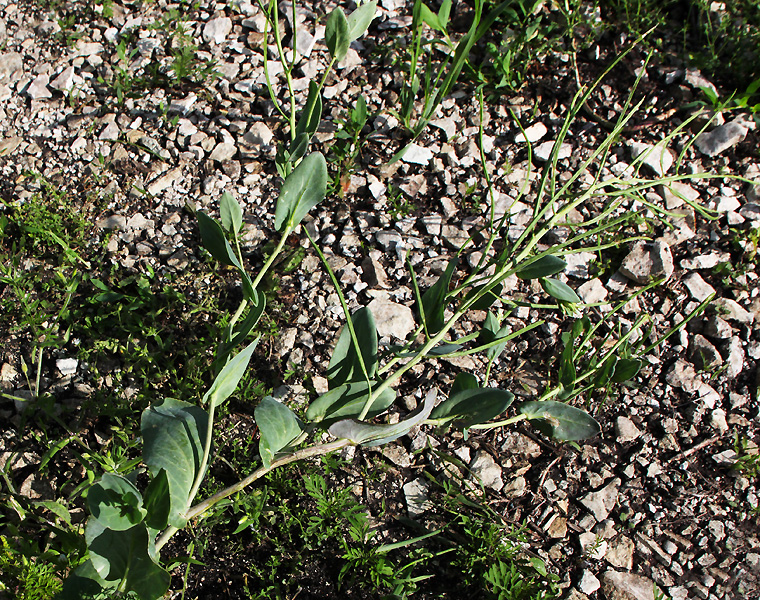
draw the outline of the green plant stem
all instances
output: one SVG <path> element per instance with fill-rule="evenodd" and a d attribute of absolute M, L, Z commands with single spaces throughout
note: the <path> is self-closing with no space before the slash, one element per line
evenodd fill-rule
<path fill-rule="evenodd" d="M 256 290 L 261 281 L 284 247 L 287 239 L 292 230 L 287 228 L 283 233 L 276 247 L 268 257 L 264 264 L 259 271 L 252 283 L 252 289 Z"/>
<path fill-rule="evenodd" d="M 353 444 L 349 439 L 340 439 L 333 442 L 301 449 L 272 461 L 269 467 L 261 467 L 242 480 L 204 500 L 187 511 L 185 515 L 188 520 L 199 517 L 220 501 L 240 491 L 267 474 L 277 468 L 296 461 L 325 455 Z M 156 551 L 160 550 L 179 529 L 169 526 L 156 541 Z"/>
<path fill-rule="evenodd" d="M 477 424 L 470 426 L 470 429 L 476 430 L 487 429 L 509 425 L 516 423 L 523 420 L 527 419 L 526 414 L 519 414 L 505 420 L 494 423 L 485 423 Z"/>

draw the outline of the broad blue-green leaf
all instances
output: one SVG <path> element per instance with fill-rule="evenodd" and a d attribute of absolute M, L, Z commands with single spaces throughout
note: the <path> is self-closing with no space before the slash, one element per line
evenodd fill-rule
<path fill-rule="evenodd" d="M 358 352 L 352 340 L 348 326 L 344 326 L 334 350 L 328 367 L 327 374 L 331 387 L 338 387 L 348 382 L 366 380 L 361 368 L 362 360 L 368 376 L 371 380 L 377 371 L 378 357 L 378 336 L 374 318 L 371 311 L 364 306 L 353 313 L 351 319 L 359 346 Z"/>
<path fill-rule="evenodd" d="M 597 372 L 596 376 L 594 378 L 594 387 L 603 387 L 607 385 L 613 373 L 618 359 L 616 356 L 609 356 L 604 362 Z"/>
<path fill-rule="evenodd" d="M 355 41 L 366 32 L 375 16 L 377 5 L 377 0 L 371 0 L 373 1 L 362 4 L 347 17 L 348 35 L 349 42 Z"/>
<path fill-rule="evenodd" d="M 60 597 L 60 600 L 102 600 L 111 596 L 108 590 L 114 589 L 119 582 L 111 581 L 107 581 L 101 577 L 93 565 L 91 560 L 87 560 L 73 571 L 69 575 L 64 582 Z"/>
<path fill-rule="evenodd" d="M 98 575 L 107 582 L 117 582 L 125 592 L 133 592 L 142 600 L 157 600 L 165 595 L 170 585 L 170 575 L 151 558 L 151 548 L 153 542 L 144 523 L 139 524 L 126 531 L 116 531 L 98 526 L 98 521 L 88 522 L 86 536 L 90 561 Z"/>
<path fill-rule="evenodd" d="M 293 163 L 302 158 L 307 152 L 310 139 L 310 135 L 307 133 L 298 133 L 292 142 L 289 148 L 286 160 Z"/>
<path fill-rule="evenodd" d="M 554 298 L 563 302 L 574 303 L 579 303 L 581 300 L 572 288 L 563 282 L 552 278 L 541 278 L 540 281 L 541 285 L 545 292 Z"/>
<path fill-rule="evenodd" d="M 145 492 L 144 497 L 144 506 L 147 512 L 145 520 L 148 527 L 155 530 L 162 530 L 167 527 L 171 509 L 171 501 L 169 483 L 167 472 L 165 469 L 160 469 L 157 475 L 152 479 Z"/>
<path fill-rule="evenodd" d="M 444 311 L 447 304 L 446 299 L 450 283 L 457 264 L 457 258 L 453 257 L 449 262 L 445 271 L 441 275 L 434 285 L 429 288 L 422 296 L 421 301 L 425 325 L 428 336 L 433 336 L 440 332 L 445 323 L 444 315 Z"/>
<path fill-rule="evenodd" d="M 233 232 L 237 234 L 240 230 L 242 226 L 242 217 L 243 213 L 240 204 L 227 192 L 223 192 L 220 202 L 220 215 L 223 227 L 228 231 Z"/>
<path fill-rule="evenodd" d="M 277 452 L 284 448 L 302 432 L 297 417 L 288 407 L 267 395 L 254 410 L 255 419 L 260 432 L 259 451 L 264 467 L 269 467 Z"/>
<path fill-rule="evenodd" d="M 575 342 L 580 334 L 584 331 L 587 319 L 577 319 L 574 323 L 570 331 L 563 334 L 564 348 L 560 358 L 560 366 L 558 376 L 558 381 L 561 387 L 561 391 L 558 398 L 563 400 L 569 398 L 574 390 L 577 370 L 574 359 L 575 349 Z"/>
<path fill-rule="evenodd" d="M 632 379 L 639 371 L 642 365 L 642 361 L 635 359 L 620 359 L 615 366 L 611 380 L 616 383 L 621 383 Z"/>
<path fill-rule="evenodd" d="M 327 424 L 339 419 L 356 417 L 360 415 L 366 401 L 369 388 L 365 381 L 360 381 L 353 383 L 348 383 L 331 390 L 314 400 L 309 406 L 305 414 L 307 420 L 311 422 L 320 422 Z M 368 418 L 372 418 L 382 413 L 390 407 L 395 400 L 396 392 L 388 387 L 379 396 L 374 399 L 367 415 Z"/>
<path fill-rule="evenodd" d="M 299 156 L 295 157 L 294 145 L 301 144 L 304 142 L 299 140 L 299 135 L 303 139 L 304 134 L 306 146 L 311 138 L 316 132 L 320 123 L 322 111 L 322 99 L 319 86 L 315 81 L 310 81 L 309 86 L 309 92 L 306 103 L 296 126 L 296 137 L 291 147 L 290 153 L 292 161 L 299 158 L 305 154 L 305 149 Z"/>
<path fill-rule="evenodd" d="M 146 511 L 143 507 L 143 498 L 134 484 L 122 476 L 114 474 L 107 473 L 89 489 L 87 500 L 88 508 L 92 516 L 99 521 L 105 527 L 120 531 L 126 530 L 141 522 L 146 515 Z"/>
<path fill-rule="evenodd" d="M 342 9 L 338 6 L 330 14 L 327 19 L 325 26 L 325 41 L 331 56 L 336 60 L 340 61 L 345 57 L 350 44 L 349 33 L 349 27 L 347 19 Z"/>
<path fill-rule="evenodd" d="M 567 264 L 564 260 L 552 255 L 547 255 L 537 260 L 529 259 L 525 262 L 534 261 L 519 269 L 515 272 L 518 278 L 526 280 L 534 279 L 544 277 L 548 277 L 564 270 Z"/>
<path fill-rule="evenodd" d="M 381 445 L 394 440 L 406 434 L 415 426 L 425 421 L 429 416 L 435 404 L 436 390 L 432 389 L 426 396 L 423 404 L 406 418 L 395 424 L 381 425 L 374 425 L 352 419 L 348 419 L 336 422 L 328 430 L 330 434 L 340 439 L 347 439 L 356 444 L 367 446 Z"/>
<path fill-rule="evenodd" d="M 476 388 L 459 391 L 437 406 L 432 412 L 429 419 L 438 424 L 443 424 L 454 421 L 458 427 L 467 428 L 477 424 L 487 422 L 505 411 L 514 400 L 514 396 L 511 392 L 495 388 Z"/>
<path fill-rule="evenodd" d="M 168 523 L 180 529 L 186 522 L 184 514 L 191 500 L 189 494 L 200 468 L 207 431 L 208 415 L 201 408 L 178 400 L 167 398 L 161 404 L 151 405 L 142 413 L 141 430 L 144 445 L 143 459 L 153 477 L 158 477 L 161 470 L 165 470 L 169 487 L 171 506 Z"/>
<path fill-rule="evenodd" d="M 325 198 L 328 174 L 325 158 L 321 153 L 315 152 L 305 157 L 295 168 L 285 180 L 278 199 L 275 214 L 275 228 L 281 232 L 293 230 L 310 210 Z"/>
<path fill-rule="evenodd" d="M 601 430 L 599 424 L 586 412 L 561 402 L 549 401 L 524 402 L 517 410 L 522 414 L 544 434 L 555 439 L 563 441 L 572 441 L 585 439 L 598 434 Z"/>
<path fill-rule="evenodd" d="M 226 364 L 222 370 L 216 377 L 210 388 L 203 396 L 202 403 L 209 401 L 211 405 L 215 407 L 222 403 L 234 393 L 240 380 L 247 369 L 252 354 L 258 342 L 258 338 L 251 343 Z"/>
<path fill-rule="evenodd" d="M 251 306 L 244 320 L 237 323 L 233 331 L 225 330 L 225 338 L 230 340 L 220 344 L 213 365 L 214 370 L 218 372 L 225 365 L 230 354 L 234 348 L 243 342 L 258 322 L 263 313 L 266 303 L 265 295 L 257 290 L 255 290 L 250 301 Z M 258 339 L 251 343 L 258 343 Z"/>

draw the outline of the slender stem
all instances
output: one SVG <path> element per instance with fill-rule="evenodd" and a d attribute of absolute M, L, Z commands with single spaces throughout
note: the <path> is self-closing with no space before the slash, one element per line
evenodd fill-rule
<path fill-rule="evenodd" d="M 220 501 L 240 491 L 265 475 L 277 468 L 296 461 L 324 455 L 353 444 L 349 439 L 340 439 L 333 442 L 301 449 L 272 461 L 269 467 L 261 467 L 244 479 L 204 500 L 191 508 L 185 513 L 185 517 L 189 520 L 199 517 Z M 156 542 L 156 551 L 160 550 L 179 529 L 170 526 L 161 535 Z"/>
<path fill-rule="evenodd" d="M 477 424 L 470 426 L 470 429 L 476 430 L 487 429 L 509 425 L 526 419 L 526 415 L 521 413 L 510 418 L 505 420 L 494 423 L 485 423 Z"/>
<path fill-rule="evenodd" d="M 288 229 L 284 231 L 278 244 L 259 271 L 252 283 L 252 289 L 256 290 L 258 286 L 268 270 L 282 250 L 286 242 L 288 236 L 292 230 Z"/>

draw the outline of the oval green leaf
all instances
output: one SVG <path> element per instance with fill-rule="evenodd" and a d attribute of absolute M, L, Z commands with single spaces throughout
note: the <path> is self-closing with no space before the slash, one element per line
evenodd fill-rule
<path fill-rule="evenodd" d="M 328 176 L 325 158 L 321 153 L 315 152 L 305 157 L 295 168 L 285 180 L 278 199 L 275 214 L 275 228 L 281 232 L 290 232 L 296 227 L 310 210 L 325 198 Z"/>
<path fill-rule="evenodd" d="M 441 275 L 434 285 L 429 288 L 421 297 L 422 313 L 424 320 L 426 332 L 431 337 L 437 334 L 443 327 L 445 323 L 444 312 L 447 304 L 446 300 L 449 287 L 457 262 L 457 257 L 453 257 L 449 262 L 445 271 Z"/>
<path fill-rule="evenodd" d="M 598 434 L 601 430 L 597 421 L 586 412 L 561 402 L 549 401 L 536 401 L 523 403 L 518 410 L 522 414 L 544 434 L 555 439 L 563 441 L 573 441 L 586 439 Z"/>
<path fill-rule="evenodd" d="M 254 410 L 255 419 L 260 431 L 259 451 L 264 468 L 269 468 L 276 454 L 296 438 L 302 431 L 296 416 L 288 407 L 267 395 Z"/>
<path fill-rule="evenodd" d="M 536 260 L 532 259 L 528 259 L 528 264 L 524 267 L 518 268 L 516 274 L 518 278 L 526 280 L 534 279 L 544 277 L 548 277 L 562 271 L 566 268 L 567 263 L 558 257 L 551 255 L 547 255 Z"/>
<path fill-rule="evenodd" d="M 374 316 L 368 308 L 364 307 L 354 312 L 350 317 L 359 346 L 358 350 L 350 334 L 349 326 L 344 326 L 334 350 L 326 373 L 332 387 L 338 387 L 348 382 L 366 380 L 361 366 L 363 362 L 368 378 L 373 378 L 377 370 L 378 360 L 378 336 Z"/>
<path fill-rule="evenodd" d="M 349 43 L 356 40 L 366 32 L 375 16 L 377 5 L 377 0 L 371 0 L 373 1 L 362 4 L 347 17 L 348 34 Z"/>
<path fill-rule="evenodd" d="M 369 389 L 365 380 L 353 383 L 348 383 L 331 390 L 314 400 L 307 409 L 304 417 L 311 422 L 320 422 L 325 426 L 339 419 L 359 417 L 366 401 Z M 367 415 L 368 418 L 372 418 L 386 411 L 394 402 L 396 395 L 394 390 L 387 388 L 378 396 L 374 399 Z"/>
<path fill-rule="evenodd" d="M 331 56 L 337 61 L 341 61 L 345 57 L 350 44 L 349 33 L 349 27 L 347 19 L 342 9 L 338 6 L 330 14 L 327 19 L 325 26 L 325 41 Z"/>
<path fill-rule="evenodd" d="M 552 278 L 541 278 L 540 283 L 545 292 L 554 298 L 560 301 L 570 303 L 580 303 L 581 300 L 572 288 L 563 282 Z"/>
<path fill-rule="evenodd" d="M 514 395 L 508 391 L 495 388 L 478 388 L 459 391 L 437 406 L 430 415 L 430 420 L 440 424 L 454 422 L 458 427 L 467 428 L 473 425 L 487 422 L 502 413 L 510 406 L 514 399 Z"/>
<path fill-rule="evenodd" d="M 637 359 L 620 359 L 615 366 L 611 380 L 616 383 L 621 383 L 629 380 L 636 376 L 641 368 L 643 363 Z"/>
<path fill-rule="evenodd" d="M 394 440 L 406 434 L 415 426 L 425 421 L 429 416 L 434 406 L 437 393 L 437 389 L 432 389 L 426 396 L 424 402 L 412 413 L 406 418 L 395 424 L 381 425 L 373 425 L 353 419 L 342 420 L 335 423 L 327 431 L 338 439 L 347 439 L 356 444 L 367 446 L 381 445 Z"/>
<path fill-rule="evenodd" d="M 162 530 L 167 527 L 169 518 L 171 511 L 171 502 L 169 484 L 167 472 L 165 469 L 160 469 L 157 475 L 152 479 L 145 492 L 144 499 L 144 504 L 147 514 L 145 521 L 148 527 L 155 530 Z"/>
<path fill-rule="evenodd" d="M 232 196 L 229 192 L 223 192 L 220 202 L 220 215 L 223 227 L 228 231 L 237 234 L 240 230 L 242 226 L 242 220 L 243 212 L 241 206 Z"/>

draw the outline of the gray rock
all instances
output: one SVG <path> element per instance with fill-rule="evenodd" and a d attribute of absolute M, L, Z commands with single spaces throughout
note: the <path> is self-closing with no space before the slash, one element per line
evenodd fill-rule
<path fill-rule="evenodd" d="M 238 150 L 234 143 L 226 142 L 221 142 L 214 147 L 209 157 L 210 159 L 221 163 L 232 159 L 236 154 Z"/>
<path fill-rule="evenodd" d="M 599 278 L 595 278 L 595 279 L 588 281 L 581 285 L 575 290 L 584 303 L 591 304 L 604 302 L 608 296 L 608 292 Z"/>
<path fill-rule="evenodd" d="M 716 307 L 718 312 L 723 318 L 740 323 L 744 325 L 751 325 L 754 321 L 754 314 L 745 309 L 734 300 L 727 298 L 718 298 L 712 302 L 712 305 Z"/>
<path fill-rule="evenodd" d="M 672 210 L 683 205 L 686 200 L 693 202 L 697 201 L 700 197 L 699 192 L 687 184 L 680 182 L 673 182 L 659 187 L 659 193 L 664 200 L 667 209 Z"/>
<path fill-rule="evenodd" d="M 475 456 L 469 467 L 471 472 L 484 486 L 492 489 L 498 492 L 505 486 L 501 476 L 502 472 L 501 466 L 497 464 L 491 455 L 484 451 L 478 451 Z"/>
<path fill-rule="evenodd" d="M 71 91 L 74 86 L 75 78 L 75 71 L 73 67 L 67 67 L 50 83 L 50 87 L 63 93 L 67 93 Z"/>
<path fill-rule="evenodd" d="M 600 582 L 593 572 L 587 569 L 583 571 L 580 581 L 579 581 L 577 586 L 579 591 L 585 594 L 590 595 L 596 592 L 601 586 Z"/>
<path fill-rule="evenodd" d="M 421 477 L 407 483 L 403 486 L 403 490 L 407 505 L 407 510 L 412 518 L 417 517 L 434 507 L 428 497 L 429 484 Z"/>
<path fill-rule="evenodd" d="M 567 276 L 582 279 L 588 278 L 589 274 L 589 266 L 596 258 L 595 254 L 588 252 L 579 252 L 575 253 L 567 254 L 562 257 L 567 264 L 567 266 L 564 271 Z"/>
<path fill-rule="evenodd" d="M 659 240 L 652 242 L 637 242 L 621 264 L 620 270 L 625 276 L 639 284 L 646 284 L 655 279 L 663 278 L 667 280 L 672 276 L 674 269 L 672 254 L 667 244 Z"/>
<path fill-rule="evenodd" d="M 222 44 L 232 29 L 232 20 L 228 17 L 218 17 L 208 21 L 203 27 L 202 36 L 207 43 L 214 44 Z"/>
<path fill-rule="evenodd" d="M 629 571 L 633 565 L 633 556 L 635 545 L 631 539 L 625 536 L 621 535 L 611 541 L 608 549 L 605 555 L 605 560 L 612 566 Z"/>
<path fill-rule="evenodd" d="M 745 219 L 754 223 L 760 221 L 760 204 L 752 202 L 745 204 L 739 209 L 739 214 Z M 760 189 L 760 185 L 754 187 L 756 187 Z"/>
<path fill-rule="evenodd" d="M 692 297 L 701 302 L 710 296 L 716 293 L 714 288 L 704 281 L 698 273 L 690 273 L 684 277 L 682 281 Z"/>
<path fill-rule="evenodd" d="M 451 225 L 443 225 L 442 227 L 441 236 L 442 240 L 448 248 L 458 251 L 470 237 L 464 230 L 459 227 Z"/>
<path fill-rule="evenodd" d="M 118 126 L 115 121 L 109 121 L 103 129 L 99 134 L 98 139 L 102 141 L 115 141 L 119 139 L 120 134 L 120 130 Z"/>
<path fill-rule="evenodd" d="M 688 393 L 692 393 L 698 390 L 701 383 L 695 370 L 689 363 L 679 358 L 668 370 L 666 376 L 666 382 L 670 385 L 681 389 Z"/>
<path fill-rule="evenodd" d="M 648 578 L 630 573 L 626 573 L 613 570 L 607 570 L 602 577 L 602 587 L 606 600 L 654 600 L 654 582 Z"/>
<path fill-rule="evenodd" d="M 49 74 L 40 74 L 29 84 L 24 93 L 33 100 L 37 100 L 51 98 L 52 94 L 48 87 L 49 81 Z"/>
<path fill-rule="evenodd" d="M 243 141 L 250 146 L 267 146 L 271 145 L 274 135 L 270 128 L 263 122 L 259 121 L 252 124 L 251 127 L 243 137 Z"/>
<path fill-rule="evenodd" d="M 629 147 L 633 157 L 649 168 L 653 173 L 660 177 L 667 173 L 672 166 L 674 161 L 673 153 L 666 147 L 661 144 L 653 145 L 636 142 L 630 142 Z"/>
<path fill-rule="evenodd" d="M 73 375 L 76 373 L 78 365 L 78 360 L 74 358 L 64 358 L 56 360 L 56 367 L 63 376 Z"/>
<path fill-rule="evenodd" d="M 682 259 L 680 262 L 681 267 L 687 270 L 711 269 L 723 262 L 730 262 L 731 258 L 729 253 L 716 251 L 686 259 Z"/>
<path fill-rule="evenodd" d="M 379 335 L 382 337 L 394 337 L 403 341 L 415 328 L 415 322 L 412 310 L 408 307 L 382 298 L 374 298 L 368 306 L 374 317 Z"/>
<path fill-rule="evenodd" d="M 398 246 L 402 244 L 403 238 L 399 232 L 392 230 L 382 230 L 376 232 L 374 235 L 375 239 L 380 246 L 387 252 L 393 251 Z"/>
<path fill-rule="evenodd" d="M 0 140 L 0 157 L 5 157 L 11 155 L 20 145 L 23 141 L 23 138 L 19 136 L 14 136 L 4 139 Z"/>
<path fill-rule="evenodd" d="M 113 229 L 117 230 L 126 231 L 127 227 L 127 220 L 125 216 L 119 215 L 112 215 L 101 220 L 96 223 L 96 227 L 102 229 Z"/>
<path fill-rule="evenodd" d="M 607 518 L 617 502 L 621 481 L 619 478 L 615 478 L 608 484 L 598 491 L 588 493 L 581 499 L 581 503 L 592 513 L 595 519 L 599 522 L 603 521 Z"/>
<path fill-rule="evenodd" d="M 522 143 L 528 142 L 532 144 L 538 141 L 544 137 L 548 131 L 547 127 L 542 122 L 537 122 L 524 130 L 524 132 L 519 132 L 515 137 L 515 142 Z"/>
<path fill-rule="evenodd" d="M 545 162 L 548 161 L 556 142 L 549 141 L 541 144 L 534 148 L 533 153 L 534 158 L 541 162 Z M 571 144 L 567 143 L 562 143 L 558 150 L 557 156 L 559 161 L 570 157 L 573 152 L 573 148 Z"/>
<path fill-rule="evenodd" d="M 695 144 L 698 149 L 704 154 L 711 157 L 719 154 L 739 143 L 744 139 L 748 131 L 746 127 L 735 120 L 717 127 L 709 132 L 704 132 L 696 139 Z"/>
<path fill-rule="evenodd" d="M 195 93 L 191 92 L 184 98 L 173 100 L 169 107 L 169 113 L 175 114 L 186 115 L 190 112 L 193 106 L 197 102 L 197 97 Z"/>
<path fill-rule="evenodd" d="M 23 55 L 17 52 L 6 53 L 0 54 L 0 81 L 12 81 L 17 79 L 23 71 Z"/>
<path fill-rule="evenodd" d="M 729 339 L 733 334 L 733 330 L 729 323 L 716 315 L 710 315 L 705 321 L 703 332 L 707 336 L 714 339 Z"/>
<path fill-rule="evenodd" d="M 624 443 L 630 442 L 636 439 L 641 435 L 641 431 L 636 426 L 631 419 L 623 416 L 618 416 L 615 422 L 615 433 L 619 442 Z"/>
<path fill-rule="evenodd" d="M 744 349 L 740 338 L 736 337 L 732 337 L 726 345 L 724 349 L 724 353 L 727 365 L 726 372 L 727 377 L 732 379 L 737 377 L 742 372 L 744 363 L 745 355 Z"/>
<path fill-rule="evenodd" d="M 723 358 L 715 347 L 702 335 L 696 334 L 690 343 L 689 352 L 689 358 L 698 370 L 706 370 L 718 367 L 723 364 Z"/>
<path fill-rule="evenodd" d="M 404 162 L 411 164 L 427 165 L 433 159 L 434 155 L 433 151 L 426 147 L 420 146 L 415 143 L 411 143 L 401 159 Z"/>

